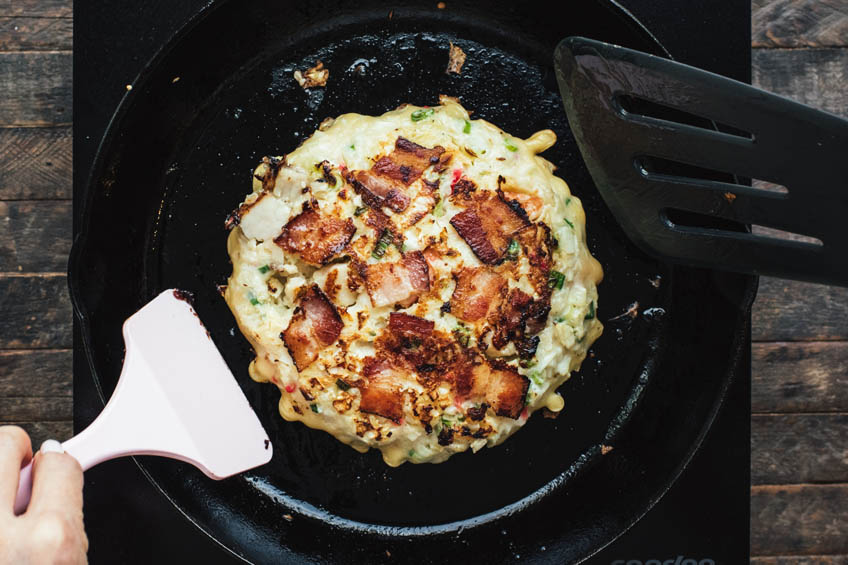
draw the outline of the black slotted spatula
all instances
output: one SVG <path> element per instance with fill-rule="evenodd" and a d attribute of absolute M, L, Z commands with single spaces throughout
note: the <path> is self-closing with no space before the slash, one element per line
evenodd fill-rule
<path fill-rule="evenodd" d="M 569 122 L 587 167 L 602 196 L 627 234 L 642 250 L 662 260 L 710 268 L 848 286 L 848 121 L 719 75 L 640 52 L 584 38 L 570 37 L 560 43 L 554 54 L 555 69 Z M 805 241 L 753 234 L 743 227 L 748 223 L 807 237 Z M 751 187 L 738 179 L 759 179 L 779 186 L 782 190 Z"/>

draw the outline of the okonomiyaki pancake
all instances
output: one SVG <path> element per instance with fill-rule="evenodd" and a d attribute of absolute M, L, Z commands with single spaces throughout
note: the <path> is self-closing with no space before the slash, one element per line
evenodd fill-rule
<path fill-rule="evenodd" d="M 279 407 L 282 417 L 328 432 L 359 451 L 378 448 L 387 464 L 442 462 L 455 453 L 497 445 L 522 427 L 537 409 L 559 412 L 565 404 L 557 389 L 579 366 L 603 328 L 597 317 L 601 268 L 586 247 L 585 216 L 580 202 L 540 153 L 557 141 L 553 131 L 541 130 L 527 139 L 516 138 L 484 120 L 473 120 L 457 100 L 444 96 L 437 107 L 404 106 L 377 117 L 349 113 L 327 121 L 299 147 L 285 156 L 264 158 L 254 172 L 253 190 L 229 219 L 228 251 L 234 267 L 224 294 L 242 332 L 257 353 L 249 372 L 256 381 L 274 383 L 282 392 Z"/>

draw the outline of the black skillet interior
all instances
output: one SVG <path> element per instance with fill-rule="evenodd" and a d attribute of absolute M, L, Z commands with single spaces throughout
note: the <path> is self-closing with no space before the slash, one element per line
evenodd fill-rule
<path fill-rule="evenodd" d="M 145 457 L 140 462 L 151 478 L 201 528 L 237 554 L 256 562 L 312 558 L 322 562 L 376 562 L 394 557 L 435 563 L 446 558 L 504 560 L 515 554 L 560 562 L 579 560 L 605 545 L 642 515 L 667 488 L 690 457 L 720 403 L 743 342 L 752 293 L 752 278 L 661 265 L 641 254 L 627 240 L 594 189 L 568 128 L 551 66 L 553 46 L 566 35 L 582 35 L 662 54 L 648 33 L 614 5 L 600 0 L 571 8 L 540 2 L 452 2 L 442 11 L 432 2 L 398 2 L 389 9 L 375 2 L 340 3 L 319 1 L 286 6 L 271 1 L 218 3 L 194 20 L 146 70 L 120 109 L 102 145 L 90 182 L 82 235 L 72 258 L 71 288 L 94 376 L 106 398 L 115 387 L 122 360 L 121 322 L 163 288 L 178 287 L 195 291 L 197 310 L 275 443 L 272 463 L 238 477 L 215 483 L 188 465 Z M 604 266 L 599 315 L 607 328 L 580 372 L 563 386 L 567 409 L 557 420 L 533 416 L 524 430 L 497 448 L 456 456 L 444 464 L 386 467 L 376 452 L 361 455 L 323 433 L 282 421 L 276 411 L 277 389 L 252 383 L 245 368 L 253 356 L 216 289 L 230 273 L 222 221 L 250 189 L 250 172 L 262 156 L 290 152 L 327 117 L 350 111 L 377 115 L 402 103 L 435 104 L 440 93 L 456 96 L 475 114 L 523 137 L 550 126 L 560 140 L 547 154 L 587 209 L 590 248 Z M 309 67 L 320 59 L 331 71 L 327 88 L 304 92 L 292 78 L 293 69 Z M 445 74 L 449 40 L 469 55 L 461 76 Z M 639 314 L 615 318 L 637 303 Z M 601 457 L 601 444 L 615 448 Z"/>

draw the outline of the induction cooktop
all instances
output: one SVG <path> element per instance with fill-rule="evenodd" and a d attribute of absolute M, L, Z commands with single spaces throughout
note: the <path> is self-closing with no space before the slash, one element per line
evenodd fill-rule
<path fill-rule="evenodd" d="M 585 563 L 623 565 L 705 565 L 746 563 L 749 553 L 750 432 L 750 350 L 748 346 L 726 402 L 700 450 L 671 490 L 634 527 Z M 138 3 L 97 0 L 75 3 L 74 24 L 74 182 L 75 236 L 79 232 L 84 186 L 100 140 L 127 87 L 143 67 L 180 27 L 211 2 L 207 0 Z M 206 535 L 168 501 L 131 458 L 107 462 L 85 473 L 85 522 L 90 544 L 89 558 L 92 563 L 170 563 L 183 562 L 238 563 L 243 562 Z M 642 22 L 677 60 L 746 82 L 750 81 L 750 2 L 746 0 L 691 0 L 621 0 L 621 4 Z M 74 344 L 74 431 L 80 432 L 103 408 L 94 384 L 75 321 Z M 525 560 L 528 556 L 504 555 L 504 562 Z M 545 562 L 543 550 L 531 558 L 536 562 Z"/>

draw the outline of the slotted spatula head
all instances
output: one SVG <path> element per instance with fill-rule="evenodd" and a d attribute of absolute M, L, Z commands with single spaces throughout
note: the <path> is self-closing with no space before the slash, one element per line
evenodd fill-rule
<path fill-rule="evenodd" d="M 762 274 L 848 286 L 848 240 L 842 228 L 848 215 L 848 121 L 726 78 L 665 59 L 597 41 L 573 37 L 562 41 L 555 51 L 555 69 L 569 122 L 589 172 L 608 206 L 633 242 L 646 252 L 666 261 L 731 271 Z M 748 233 L 746 223 L 810 237 L 804 241 Z M 779 191 L 750 187 L 744 179 L 759 179 L 787 189 Z"/>

